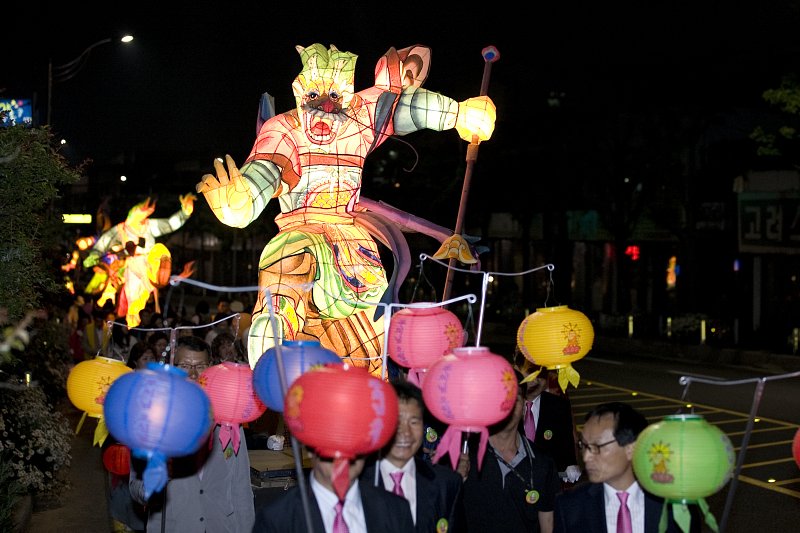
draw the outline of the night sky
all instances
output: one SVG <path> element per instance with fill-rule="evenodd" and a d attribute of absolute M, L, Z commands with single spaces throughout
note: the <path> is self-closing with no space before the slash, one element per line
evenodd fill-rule
<path fill-rule="evenodd" d="M 42 121 L 45 113 L 47 58 L 58 64 L 74 59 L 87 45 L 108 36 L 131 31 L 137 38 L 131 46 L 99 46 L 76 77 L 53 87 L 53 131 L 68 138 L 75 155 L 102 161 L 121 156 L 142 158 L 153 151 L 207 160 L 210 172 L 212 158 L 229 152 L 240 164 L 253 146 L 258 99 L 265 90 L 274 96 L 279 114 L 294 106 L 290 85 L 301 65 L 295 46 L 322 42 L 358 54 L 356 91 L 371 84 L 375 62 L 388 48 L 422 44 L 432 48 L 432 68 L 424 87 L 460 100 L 478 94 L 483 70 L 482 47 L 497 46 L 502 58 L 493 65 L 488 92 L 499 108 L 494 138 L 482 145 L 474 180 L 489 179 L 485 174 L 493 167 L 506 176 L 527 178 L 537 164 L 534 146 L 558 135 L 591 144 L 596 127 L 610 116 L 658 108 L 693 108 L 709 113 L 764 106 L 760 93 L 779 84 L 781 76 L 796 64 L 800 50 L 800 9 L 795 1 L 744 1 L 705 2 L 489 2 L 486 9 L 430 7 L 440 2 L 374 3 L 349 1 L 329 3 L 221 2 L 161 3 L 105 4 L 100 11 L 74 3 L 21 3 L 5 7 L 3 49 L 7 58 L 0 82 L 5 97 L 31 97 L 35 91 Z M 422 163 L 445 152 L 463 152 L 465 144 L 454 132 L 443 132 L 435 142 L 421 132 L 403 138 L 411 145 L 395 144 L 400 152 L 416 153 Z M 166 7 L 179 13 L 161 13 L 158 6 Z M 201 176 L 184 185 L 190 191 Z"/>

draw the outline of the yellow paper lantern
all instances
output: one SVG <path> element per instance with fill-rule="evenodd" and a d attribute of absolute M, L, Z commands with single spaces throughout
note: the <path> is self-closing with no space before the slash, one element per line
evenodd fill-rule
<path fill-rule="evenodd" d="M 524 357 L 535 364 L 558 372 L 558 382 L 563 391 L 571 382 L 576 388 L 580 377 L 571 364 L 585 356 L 591 349 L 594 337 L 594 331 L 590 320 L 582 313 L 563 305 L 558 306 L 539 308 L 523 320 L 518 329 L 517 336 L 517 344 Z M 539 374 L 538 370 L 525 378 L 523 382 L 531 381 Z"/>
<path fill-rule="evenodd" d="M 102 445 L 108 433 L 103 418 L 103 410 L 106 395 L 111 384 L 119 377 L 134 370 L 121 361 L 98 356 L 96 358 L 80 362 L 71 370 L 67 380 L 67 395 L 74 406 L 85 413 L 75 432 L 79 432 L 85 416 L 89 416 L 100 419 L 94 437 L 94 444 Z"/>

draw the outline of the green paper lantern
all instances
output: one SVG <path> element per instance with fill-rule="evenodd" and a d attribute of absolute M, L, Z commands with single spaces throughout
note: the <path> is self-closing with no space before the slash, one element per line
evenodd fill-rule
<path fill-rule="evenodd" d="M 632 465 L 638 481 L 645 490 L 664 498 L 665 502 L 660 531 L 664 531 L 666 527 L 666 506 L 672 504 L 674 518 L 683 531 L 688 531 L 690 518 L 687 504 L 698 504 L 707 522 L 713 531 L 717 531 L 716 522 L 710 513 L 704 498 L 719 491 L 731 478 L 735 463 L 735 454 L 730 439 L 717 427 L 707 422 L 702 416 L 693 414 L 669 415 L 661 421 L 650 425 L 641 432 L 635 443 Z"/>

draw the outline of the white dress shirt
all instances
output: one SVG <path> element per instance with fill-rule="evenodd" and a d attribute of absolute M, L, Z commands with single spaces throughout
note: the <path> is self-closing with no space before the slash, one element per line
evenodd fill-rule
<path fill-rule="evenodd" d="M 364 511 L 360 497 L 358 479 L 356 479 L 346 494 L 343 509 L 343 515 L 350 533 L 368 533 L 366 528 Z M 320 482 L 316 480 L 312 471 L 310 478 L 310 485 L 318 504 L 326 533 L 332 533 L 335 516 L 335 507 L 339 500 L 338 496 L 332 491 L 323 486 Z"/>
<path fill-rule="evenodd" d="M 637 481 L 625 490 L 629 495 L 627 501 L 631 516 L 632 529 L 633 533 L 644 533 L 644 523 L 645 519 L 644 508 L 644 494 Z M 620 507 L 620 501 L 617 495 L 618 491 L 609 485 L 604 483 L 604 495 L 607 533 L 617 533 L 617 517 Z"/>
<path fill-rule="evenodd" d="M 413 520 L 416 525 L 416 510 L 417 506 L 416 491 L 416 465 L 412 457 L 400 470 L 388 460 L 380 460 L 379 467 L 382 478 L 383 484 L 387 491 L 393 492 L 394 482 L 391 477 L 391 473 L 401 470 L 404 474 L 401 481 L 401 485 L 405 498 L 409 503 Z"/>

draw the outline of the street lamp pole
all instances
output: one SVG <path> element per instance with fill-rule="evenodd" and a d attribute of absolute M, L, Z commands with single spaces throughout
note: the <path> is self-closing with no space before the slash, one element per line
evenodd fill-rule
<path fill-rule="evenodd" d="M 54 82 L 62 82 L 73 78 L 85 65 L 88 60 L 91 51 L 97 47 L 112 42 L 113 38 L 104 38 L 90 45 L 74 59 L 63 64 L 54 66 L 51 57 L 48 62 L 47 110 L 47 115 L 46 124 L 50 126 L 52 115 L 52 91 Z M 127 33 L 118 40 L 123 43 L 129 43 L 135 38 Z"/>

